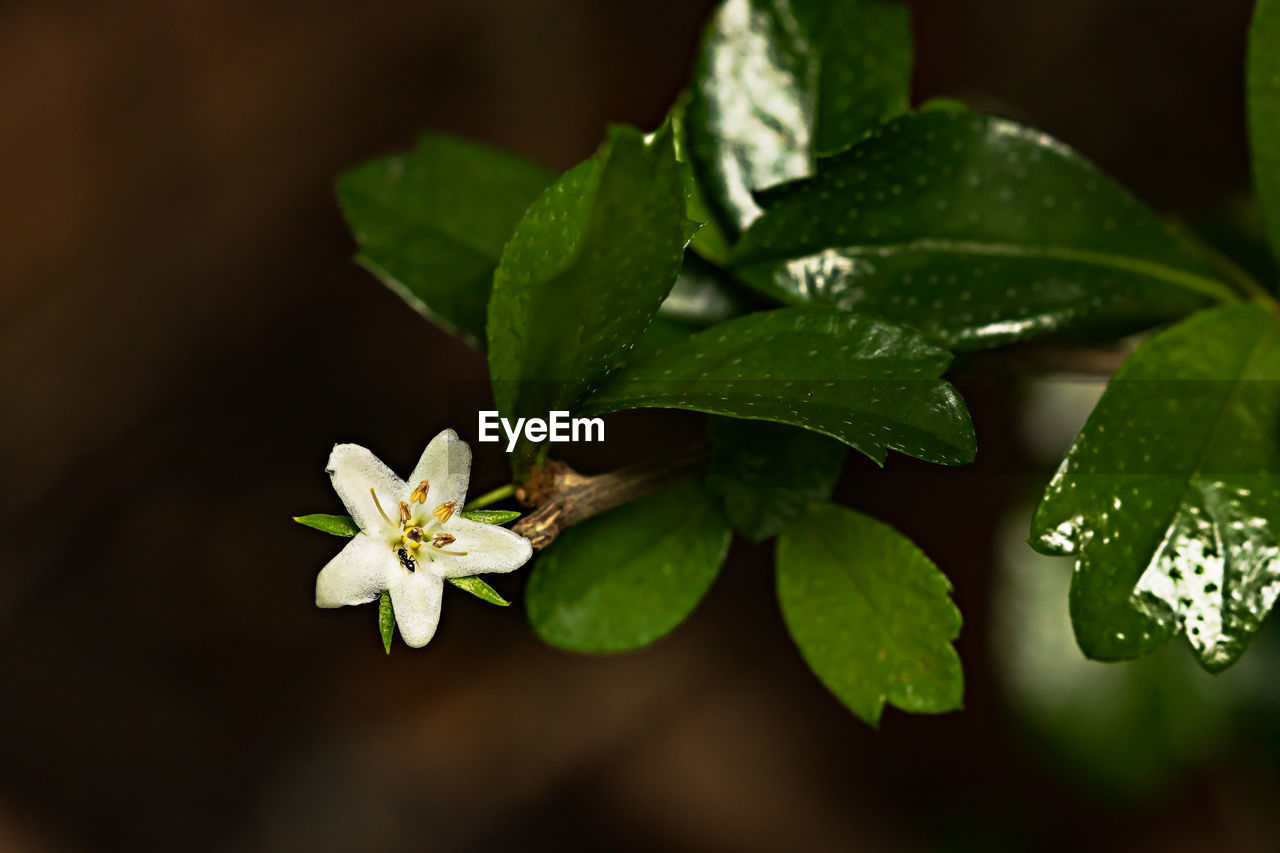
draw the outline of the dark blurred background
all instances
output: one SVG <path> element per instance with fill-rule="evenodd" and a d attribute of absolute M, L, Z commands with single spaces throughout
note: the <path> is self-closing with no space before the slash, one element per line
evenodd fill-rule
<path fill-rule="evenodd" d="M 339 509 L 322 468 L 332 442 L 355 439 L 406 471 L 429 436 L 448 425 L 473 438 L 474 409 L 406 395 L 399 364 L 413 362 L 441 384 L 485 379 L 484 357 L 434 330 L 349 260 L 353 250 L 330 194 L 335 173 L 431 128 L 484 139 L 565 168 L 592 152 L 608 120 L 655 126 L 682 85 L 709 1 L 433 0 L 417 3 L 45 1 L 0 6 L 0 258 L 0 478 L 5 524 L 0 591 L 0 850 L 765 850 L 1274 849 L 1280 832 L 1276 678 L 1269 639 L 1220 679 L 1198 673 L 1181 647 L 1126 667 L 1082 662 L 1065 625 L 1067 563 L 1037 558 L 1024 546 L 1026 508 L 1098 391 L 1096 384 L 971 381 L 963 385 L 980 432 L 979 463 L 949 471 L 894 459 L 882 473 L 852 459 L 838 494 L 911 534 L 952 579 L 967 623 L 959 644 L 968 680 L 966 711 L 934 718 L 887 711 L 879 733 L 854 720 L 809 674 L 785 633 L 773 597 L 769 550 L 736 544 L 710 599 L 673 635 L 643 653 L 594 660 L 541 647 L 518 608 L 522 573 L 494 581 L 517 605 L 507 611 L 449 592 L 440 633 L 428 649 L 382 654 L 371 608 L 319 612 L 312 604 L 314 575 L 341 543 L 293 524 L 290 515 Z M 1082 150 L 1160 209 L 1191 218 L 1222 209 L 1247 190 L 1241 82 L 1247 0 L 919 0 L 917 95 L 954 95 L 1049 131 Z M 584 469 L 624 463 L 661 442 L 614 442 Z M 501 454 L 479 453 L 475 490 L 502 482 Z M 650 434 L 620 419 L 617 435 Z"/>

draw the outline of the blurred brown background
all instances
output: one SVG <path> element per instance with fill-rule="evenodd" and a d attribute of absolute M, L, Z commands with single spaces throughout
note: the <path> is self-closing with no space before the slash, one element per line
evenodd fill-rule
<path fill-rule="evenodd" d="M 578 658 L 541 647 L 522 621 L 519 576 L 494 582 L 518 604 L 505 612 L 453 592 L 431 648 L 382 656 L 371 609 L 320 612 L 312 606 L 313 576 L 339 543 L 293 525 L 291 514 L 338 509 L 322 468 L 332 442 L 355 439 L 406 469 L 429 436 L 451 424 L 471 435 L 473 415 L 405 395 L 399 363 L 415 364 L 424 382 L 485 378 L 483 357 L 433 330 L 356 266 L 329 188 L 337 171 L 433 128 L 485 139 L 565 168 L 591 152 L 610 119 L 654 127 L 684 81 L 707 0 L 429 0 L 419 3 L 183 2 L 41 2 L 0 6 L 0 259 L 0 478 L 6 533 L 0 556 L 0 850 L 43 850 L 1020 849 L 1273 849 L 1280 830 L 1271 747 L 1238 735 L 1137 792 L 1114 798 L 1037 746 L 999 679 L 991 613 L 1002 515 L 1044 480 L 1012 435 L 1012 389 L 984 382 L 965 387 L 980 431 L 980 463 L 950 472 L 896 460 L 882 473 L 852 461 L 840 496 L 911 533 L 952 578 L 967 623 L 959 645 L 968 676 L 967 711 L 932 719 L 887 711 L 880 733 L 859 724 L 810 676 L 784 632 L 772 595 L 768 549 L 735 545 L 720 581 L 690 622 L 650 651 L 611 659 Z M 1241 82 L 1247 0 L 922 0 L 915 2 L 920 95 L 952 94 L 1044 128 L 1084 151 L 1160 208 L 1192 215 L 1246 189 Z M 481 452 L 474 487 L 497 485 L 503 461 Z M 622 443 L 611 448 L 620 464 L 637 451 Z"/>

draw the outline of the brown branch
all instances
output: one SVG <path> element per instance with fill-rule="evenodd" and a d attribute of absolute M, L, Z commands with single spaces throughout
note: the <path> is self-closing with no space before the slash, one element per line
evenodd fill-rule
<path fill-rule="evenodd" d="M 623 504 L 641 498 L 686 478 L 700 470 L 708 459 L 709 447 L 703 443 L 662 458 L 633 465 L 601 475 L 583 476 L 561 461 L 551 461 L 539 466 L 515 495 L 525 505 L 538 507 L 512 526 L 513 531 L 528 538 L 536 549 L 545 548 L 564 529 Z"/>

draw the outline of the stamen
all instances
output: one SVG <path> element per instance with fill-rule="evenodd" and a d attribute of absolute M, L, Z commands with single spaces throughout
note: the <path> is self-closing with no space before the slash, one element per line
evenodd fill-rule
<path fill-rule="evenodd" d="M 457 501 L 451 501 L 441 504 L 434 509 L 431 514 L 442 524 L 448 521 L 454 513 L 457 507 Z"/>
<path fill-rule="evenodd" d="M 453 556 L 467 556 L 468 552 L 464 552 L 450 551 L 444 549 L 438 548 L 434 548 L 437 553 Z"/>
<path fill-rule="evenodd" d="M 370 492 L 376 507 L 389 526 L 396 526 L 387 515 L 381 506 L 376 495 L 375 489 L 371 486 Z"/>
<path fill-rule="evenodd" d="M 429 489 L 429 481 L 424 479 L 414 490 L 411 494 L 410 499 L 410 503 L 421 503 L 425 505 L 426 500 Z"/>
<path fill-rule="evenodd" d="M 423 538 L 423 532 L 421 528 L 416 526 L 407 529 L 404 535 L 414 542 L 421 542 Z"/>
<path fill-rule="evenodd" d="M 399 504 L 399 508 L 400 522 L 402 526 L 408 522 L 411 516 L 408 503 L 402 500 Z"/>
<path fill-rule="evenodd" d="M 444 533 L 440 533 L 435 535 L 432 541 L 432 546 L 438 549 L 451 544 L 456 541 L 456 537 L 450 534 Z"/>

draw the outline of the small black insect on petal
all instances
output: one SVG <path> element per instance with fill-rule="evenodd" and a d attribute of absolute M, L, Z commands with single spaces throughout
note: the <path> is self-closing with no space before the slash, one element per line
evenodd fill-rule
<path fill-rule="evenodd" d="M 416 561 L 406 548 L 401 548 L 397 550 L 397 555 L 401 563 L 408 571 L 413 572 L 416 570 Z"/>

